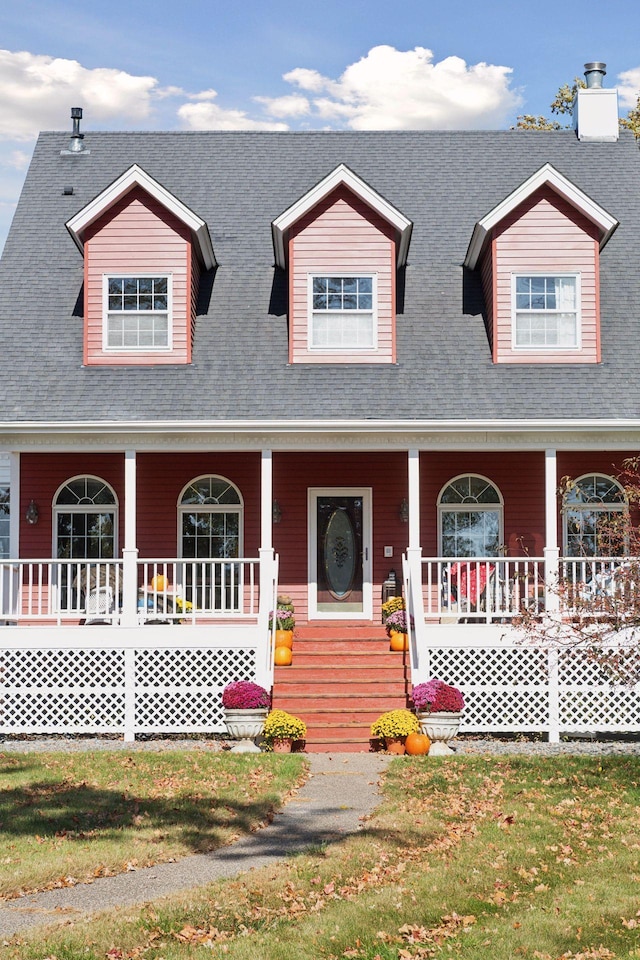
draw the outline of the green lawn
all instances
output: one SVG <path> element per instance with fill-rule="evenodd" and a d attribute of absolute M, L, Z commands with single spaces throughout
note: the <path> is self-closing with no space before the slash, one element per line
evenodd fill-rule
<path fill-rule="evenodd" d="M 0 896 L 11 897 L 23 892 L 63 886 L 213 849 L 263 824 L 300 776 L 303 760 L 298 755 L 279 763 L 267 753 L 258 758 L 196 749 L 182 752 L 97 752 L 39 754 L 0 752 Z"/>
<path fill-rule="evenodd" d="M 322 849 L 314 849 L 283 864 L 146 907 L 19 938 L 0 949 L 0 958 L 86 960 L 226 958 L 230 960 L 429 960 L 441 957 L 489 960 L 603 960 L 640 958 L 640 838 L 639 833 L 640 757 L 574 757 L 528 758 L 462 757 L 435 759 L 399 758 L 388 770 L 384 802 L 360 834 Z"/>

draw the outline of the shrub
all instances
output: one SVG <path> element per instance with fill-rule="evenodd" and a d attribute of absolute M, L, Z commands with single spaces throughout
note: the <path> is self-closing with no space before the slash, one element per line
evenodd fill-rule
<path fill-rule="evenodd" d="M 268 741 L 272 741 L 276 739 L 289 739 L 298 740 L 306 738 L 306 724 L 300 719 L 284 711 L 275 709 L 271 711 L 266 718 L 263 732 L 264 738 Z"/>
<path fill-rule="evenodd" d="M 223 689 L 222 700 L 223 707 L 230 709 L 248 709 L 269 708 L 271 704 L 271 696 L 265 688 L 251 681 L 236 681 L 230 683 Z"/>
<path fill-rule="evenodd" d="M 412 692 L 412 700 L 416 710 L 423 712 L 435 713 L 440 712 L 459 712 L 463 710 L 465 705 L 463 695 L 459 689 L 435 678 L 414 686 Z"/>
<path fill-rule="evenodd" d="M 412 733 L 416 733 L 420 731 L 420 726 L 417 717 L 410 711 L 406 709 L 396 709 L 382 714 L 371 726 L 371 732 L 372 736 L 381 738 L 390 737 L 405 737 Z"/>

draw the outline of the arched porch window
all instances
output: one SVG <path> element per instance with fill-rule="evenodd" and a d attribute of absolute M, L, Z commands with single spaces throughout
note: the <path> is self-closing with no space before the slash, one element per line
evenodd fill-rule
<path fill-rule="evenodd" d="M 440 554 L 445 557 L 497 557 L 503 540 L 503 502 L 499 491 L 487 478 L 477 475 L 462 475 L 453 479 L 441 490 L 438 500 Z"/>
<path fill-rule="evenodd" d="M 180 557 L 185 561 L 182 565 L 182 578 L 187 599 L 200 609 L 220 611 L 237 609 L 240 597 L 240 565 L 224 562 L 241 556 L 243 548 L 243 502 L 238 487 L 222 476 L 212 475 L 195 478 L 182 490 L 178 505 Z"/>
<path fill-rule="evenodd" d="M 70 479 L 58 490 L 53 502 L 54 524 L 54 554 L 58 559 L 77 560 L 97 559 L 110 560 L 117 556 L 117 498 L 111 486 L 102 479 L 92 476 L 83 476 Z"/>
<path fill-rule="evenodd" d="M 586 557 L 619 555 L 624 549 L 622 529 L 616 530 L 615 519 L 621 519 L 628 508 L 623 488 L 616 480 L 606 475 L 590 474 L 581 477 L 571 483 L 565 491 L 563 499 L 563 544 L 565 555 L 569 557 Z"/>

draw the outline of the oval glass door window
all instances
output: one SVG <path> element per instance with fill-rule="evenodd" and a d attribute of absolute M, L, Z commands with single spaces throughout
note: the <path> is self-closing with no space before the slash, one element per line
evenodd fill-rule
<path fill-rule="evenodd" d="M 334 510 L 327 524 L 324 540 L 324 565 L 327 585 L 332 596 L 337 599 L 343 599 L 350 593 L 353 583 L 356 567 L 355 534 L 351 520 L 346 510 L 338 508 Z"/>

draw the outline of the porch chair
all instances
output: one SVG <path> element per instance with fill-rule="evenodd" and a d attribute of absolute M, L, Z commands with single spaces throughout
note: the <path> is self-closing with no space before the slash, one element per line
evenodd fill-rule
<path fill-rule="evenodd" d="M 85 625 L 98 624 L 111 624 L 111 615 L 115 610 L 114 593 L 112 587 L 108 585 L 103 585 L 90 590 L 87 595 Z"/>

